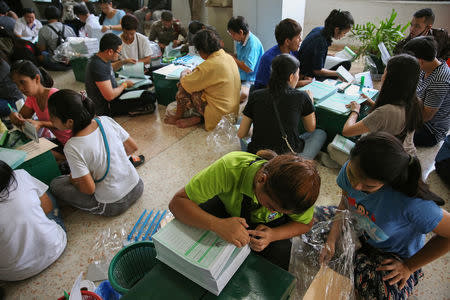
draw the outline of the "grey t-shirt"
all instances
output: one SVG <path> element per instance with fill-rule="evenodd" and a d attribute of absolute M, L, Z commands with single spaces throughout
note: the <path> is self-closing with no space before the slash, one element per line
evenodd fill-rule
<path fill-rule="evenodd" d="M 396 136 L 401 134 L 405 127 L 405 107 L 390 104 L 386 104 L 377 108 L 362 120 L 363 124 L 368 128 L 370 132 L 384 131 Z M 405 150 L 408 154 L 415 155 L 416 153 L 416 149 L 413 142 L 413 138 L 414 132 L 408 132 L 404 140 L 403 145 Z"/>
<path fill-rule="evenodd" d="M 64 37 L 76 37 L 76 35 L 72 28 L 59 22 L 55 22 L 44 26 L 40 30 L 38 36 L 38 46 L 45 46 L 46 51 L 53 55 L 54 50 L 57 48 L 57 42 L 58 36 L 49 26 L 53 27 L 57 32 L 61 32 L 64 25 Z"/>
<path fill-rule="evenodd" d="M 13 34 L 14 30 L 14 25 L 15 27 L 16 20 L 8 16 L 0 16 L 0 26 L 4 27 L 9 33 Z"/>
<path fill-rule="evenodd" d="M 97 115 L 105 115 L 109 113 L 108 105 L 108 101 L 106 101 L 97 86 L 95 82 L 100 82 L 110 80 L 113 88 L 117 88 L 117 81 L 116 83 L 114 72 L 110 62 L 106 62 L 102 60 L 99 56 L 93 55 L 89 60 L 86 68 L 85 83 L 85 87 L 89 98 L 94 101 Z"/>

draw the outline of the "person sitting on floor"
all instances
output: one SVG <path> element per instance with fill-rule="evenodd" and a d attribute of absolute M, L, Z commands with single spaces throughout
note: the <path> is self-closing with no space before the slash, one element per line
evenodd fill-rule
<path fill-rule="evenodd" d="M 138 62 L 142 62 L 145 64 L 149 64 L 151 61 L 152 50 L 151 50 L 149 41 L 147 37 L 141 34 L 136 32 L 138 26 L 138 22 L 137 18 L 132 15 L 127 14 L 121 19 L 122 33 L 120 36 L 123 42 L 121 51 L 123 59 L 132 59 Z"/>
<path fill-rule="evenodd" d="M 292 244 L 290 238 L 309 231 L 313 223 L 314 206 L 319 194 L 321 180 L 318 172 L 313 162 L 298 156 L 289 154 L 277 156 L 272 150 L 259 151 L 256 155 L 244 152 L 230 152 L 200 172 L 191 179 L 188 184 L 176 193 L 169 204 L 169 208 L 176 218 L 185 224 L 214 232 L 224 240 L 239 247 L 247 245 L 254 251 L 285 270 L 289 269 L 290 253 Z"/>
<path fill-rule="evenodd" d="M 132 59 L 118 60 L 121 54 L 122 48 L 122 41 L 120 37 L 112 33 L 107 33 L 100 39 L 99 52 L 91 57 L 88 62 L 86 69 L 86 77 L 85 84 L 87 95 L 95 102 L 95 110 L 97 115 L 118 115 L 130 113 L 152 113 L 155 109 L 155 105 L 152 100 L 142 96 L 135 99 L 120 100 L 119 97 L 126 89 L 133 86 L 133 81 L 127 80 L 118 86 L 115 78 L 114 71 L 119 69 L 124 64 L 130 62 L 136 62 Z"/>
<path fill-rule="evenodd" d="M 99 22 L 98 17 L 94 15 L 89 13 L 89 11 L 85 5 L 80 4 L 74 6 L 73 9 L 74 14 L 85 24 L 79 31 L 79 36 L 82 37 L 96 38 L 99 42 L 102 36 L 101 27 Z"/>
<path fill-rule="evenodd" d="M 9 107 L 10 105 L 13 109 L 17 109 L 15 102 L 20 99 L 23 99 L 24 97 L 20 90 L 19 90 L 17 86 L 12 80 L 10 76 L 10 66 L 4 59 L 0 57 L 0 89 L 1 93 L 0 100 L 0 117 L 10 116 L 11 111 Z"/>
<path fill-rule="evenodd" d="M 306 92 L 295 89 L 299 76 L 299 61 L 290 54 L 281 54 L 273 59 L 271 68 L 272 70 L 269 82 L 268 88 L 255 91 L 250 96 L 247 104 L 243 112 L 243 117 L 238 132 L 238 138 L 246 137 L 253 123 L 253 132 L 251 140 L 248 146 L 248 151 L 253 154 L 262 149 L 271 149 L 280 154 L 287 153 L 297 153 L 304 158 L 312 160 L 320 150 L 326 139 L 326 133 L 320 129 L 316 129 L 316 120 L 313 101 Z M 300 117 L 307 132 L 299 135 L 299 125 Z M 284 134 L 288 140 L 283 140 Z M 281 129 L 280 121 L 284 129 Z"/>
<path fill-rule="evenodd" d="M 350 30 L 354 23 L 353 16 L 349 13 L 351 12 L 334 9 L 325 20 L 325 26 L 316 27 L 307 35 L 302 44 L 298 53 L 298 58 L 300 62 L 300 73 L 320 80 L 328 77 L 335 78 L 339 77 L 336 70 L 341 65 L 350 71 L 351 62 L 345 61 L 329 69 L 324 68 L 329 46 L 332 44 L 332 38 L 338 40 L 344 37 Z"/>
<path fill-rule="evenodd" d="M 162 51 L 164 51 L 165 47 L 172 42 L 174 48 L 185 43 L 185 39 L 187 38 L 187 33 L 185 28 L 183 28 L 178 20 L 174 20 L 172 12 L 168 11 L 163 11 L 161 14 L 161 20 L 154 22 L 151 27 L 149 37 L 150 41 L 157 41 Z"/>
<path fill-rule="evenodd" d="M 0 2 L 0 26 L 4 28 L 8 31 L 9 34 L 13 34 L 16 21 L 18 17 L 10 8 L 7 4 L 7 3 L 2 0 Z"/>
<path fill-rule="evenodd" d="M 425 36 L 434 37 L 437 43 L 437 49 L 436 58 L 446 61 L 450 56 L 450 38 L 447 30 L 440 28 L 432 28 L 435 20 L 435 16 L 431 8 L 425 8 L 421 9 L 414 13 L 411 23 L 410 28 L 410 34 L 404 39 L 398 42 L 393 51 L 394 54 L 399 54 L 404 52 L 404 46 L 412 39 L 421 36 Z"/>
<path fill-rule="evenodd" d="M 196 33 L 201 30 L 206 29 L 213 31 L 216 35 L 220 42 L 220 45 L 223 49 L 224 45 L 223 39 L 222 39 L 214 26 L 205 24 L 197 20 L 192 20 L 189 24 L 188 26 L 187 41 L 190 46 L 193 45 L 193 39 Z"/>
<path fill-rule="evenodd" d="M 445 139 L 443 144 L 437 154 L 435 160 L 435 164 L 436 172 L 443 181 L 449 186 L 450 186 L 450 135 L 448 135 Z"/>
<path fill-rule="evenodd" d="M 423 277 L 422 267 L 444 255 L 449 251 L 450 239 L 450 214 L 422 196 L 423 186 L 421 164 L 417 157 L 409 155 L 404 149 L 401 141 L 386 132 L 369 133 L 357 141 L 355 147 L 351 150 L 350 159 L 341 169 L 336 182 L 343 191 L 338 209 L 350 211 L 357 229 L 364 230 L 360 237 L 361 247 L 357 248 L 354 264 L 354 288 L 358 299 L 406 299 L 413 294 L 413 289 Z M 320 258 L 326 265 L 335 254 L 336 242 L 341 237 L 342 223 L 339 219 L 333 222 Z M 333 216 L 324 212 L 335 210 L 330 207 L 326 210 L 317 206 L 314 219 L 321 221 Z M 435 233 L 425 245 L 425 235 L 431 232 Z"/>
<path fill-rule="evenodd" d="M 445 138 L 450 128 L 450 69 L 446 62 L 438 59 L 436 56 L 437 51 L 435 39 L 430 36 L 424 36 L 411 39 L 403 48 L 406 53 L 410 53 L 417 58 L 421 69 L 417 89 L 417 95 L 423 102 L 423 118 L 425 122 L 422 127 L 415 132 L 414 139 L 415 146 L 424 146 L 429 147 L 435 145 Z"/>
<path fill-rule="evenodd" d="M 237 116 L 239 108 L 240 79 L 237 65 L 231 55 L 227 54 L 224 50 L 220 48 L 219 40 L 212 31 L 206 29 L 198 32 L 194 38 L 194 44 L 199 54 L 205 61 L 197 66 L 192 72 L 188 69 L 184 71 L 181 75 L 179 86 L 179 90 L 176 96 L 177 108 L 175 116 L 166 117 L 165 122 L 171 124 L 175 124 L 179 127 L 183 128 L 195 125 L 201 122 L 203 116 L 205 123 L 205 129 L 209 131 L 213 130 L 224 115 L 233 114 Z M 183 118 L 186 111 L 192 108 L 195 110 L 195 115 L 188 118 Z"/>
<path fill-rule="evenodd" d="M 354 101 L 350 102 L 350 114 L 342 130 L 343 135 L 349 137 L 356 136 L 370 132 L 383 131 L 387 132 L 396 136 L 403 142 L 406 152 L 412 155 L 416 155 L 416 149 L 413 142 L 414 131 L 420 128 L 423 123 L 422 119 L 421 104 L 415 93 L 419 77 L 420 68 L 417 60 L 409 54 L 402 54 L 393 57 L 389 60 L 382 78 L 382 86 L 376 102 L 375 102 L 363 94 L 361 96 L 366 98 L 368 103 L 372 108 L 371 112 L 364 118 L 358 121 L 360 110 L 360 104 Z M 348 155 L 334 148 L 330 144 L 327 149 L 331 158 L 342 166 L 348 159 Z"/>
<path fill-rule="evenodd" d="M 51 150 L 57 161 L 61 161 L 65 160 L 62 149 L 73 133 L 69 130 L 60 130 L 55 127 L 49 116 L 48 105 L 48 100 L 51 95 L 59 90 L 52 87 L 54 82 L 50 75 L 42 68 L 38 68 L 30 61 L 25 60 L 16 62 L 11 67 L 10 75 L 17 86 L 23 94 L 27 97 L 24 105 L 19 112 L 11 112 L 10 117 L 12 123 L 18 126 L 22 126 L 25 121 L 29 121 L 35 126 L 38 131 L 42 128 L 44 129 L 41 135 L 45 137 L 49 137 L 53 136 L 48 131 L 49 129 L 56 139 L 50 138 L 59 147 Z M 35 113 L 38 120 L 31 119 Z"/>
<path fill-rule="evenodd" d="M 43 271 L 56 261 L 63 252 L 67 244 L 67 239 L 64 225 L 59 215 L 59 211 L 54 198 L 48 191 L 48 186 L 30 175 L 26 170 L 12 170 L 8 164 L 0 160 L 0 222 L 2 230 L 0 232 L 0 280 L 5 281 L 15 281 L 27 279 Z"/>
<path fill-rule="evenodd" d="M 104 33 L 109 31 L 117 35 L 121 34 L 122 28 L 120 22 L 122 18 L 126 14 L 123 10 L 119 9 L 114 9 L 112 0 L 101 0 L 99 1 L 102 13 L 100 14 L 99 22 L 102 27 L 101 31 Z"/>
<path fill-rule="evenodd" d="M 292 19 L 287 18 L 281 21 L 275 28 L 275 35 L 277 42 L 277 44 L 265 52 L 261 58 L 259 66 L 256 75 L 254 84 L 250 90 L 250 94 L 253 90 L 266 88 L 271 74 L 270 67 L 273 59 L 280 54 L 287 53 L 295 56 L 300 47 L 302 26 L 299 23 Z M 297 86 L 302 86 L 311 83 L 310 78 L 304 78 L 302 75 Z"/>
<path fill-rule="evenodd" d="M 17 37 L 33 41 L 38 35 L 39 31 L 42 27 L 41 22 L 37 19 L 36 19 L 34 10 L 31 8 L 23 8 L 23 17 L 19 18 L 15 23 L 14 32 Z"/>
<path fill-rule="evenodd" d="M 111 118 L 106 116 L 95 117 L 95 106 L 92 100 L 72 90 L 61 90 L 50 97 L 48 105 L 51 119 L 57 129 L 64 130 L 72 130 L 74 136 L 65 144 L 64 151 L 72 174 L 56 177 L 50 184 L 51 191 L 58 199 L 68 204 L 85 211 L 106 216 L 113 216 L 123 213 L 143 194 L 144 185 L 135 168 L 127 157 L 137 150 L 137 146 L 135 142 L 125 130 Z"/>
<path fill-rule="evenodd" d="M 234 41 L 236 41 L 236 55 L 233 57 L 239 68 L 239 72 L 242 84 L 240 101 L 246 100 L 249 94 L 249 88 L 254 83 L 261 58 L 264 53 L 263 47 L 259 39 L 252 33 L 244 17 L 239 16 L 237 17 L 232 17 L 229 21 L 227 25 L 228 32 Z"/>
<path fill-rule="evenodd" d="M 59 20 L 61 16 L 61 11 L 54 6 L 48 6 L 45 10 L 45 16 L 48 21 L 48 24 L 42 27 L 39 32 L 37 45 L 42 52 L 43 58 L 42 64 L 46 69 L 56 71 L 64 71 L 70 69 L 70 65 L 63 63 L 58 62 L 53 59 L 54 52 L 57 47 L 64 41 L 69 37 L 76 37 L 76 35 L 72 28 L 60 22 Z"/>
<path fill-rule="evenodd" d="M 171 10 L 171 0 L 153 0 L 148 2 L 148 4 L 144 6 L 140 9 L 136 10 L 133 14 L 139 21 L 139 25 L 137 31 L 145 36 L 146 23 L 150 25 L 154 22 L 160 20 L 161 14 L 163 10 Z"/>

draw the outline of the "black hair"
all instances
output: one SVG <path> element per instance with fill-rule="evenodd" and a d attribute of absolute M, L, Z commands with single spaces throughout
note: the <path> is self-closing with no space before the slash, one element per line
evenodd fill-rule
<path fill-rule="evenodd" d="M 3 14 L 1 15 L 8 13 L 6 12 L 10 11 L 10 8 L 7 3 L 2 0 L 1 2 L 0 0 L 0 14 Z"/>
<path fill-rule="evenodd" d="M 126 15 L 122 17 L 121 22 L 122 29 L 127 30 L 137 30 L 139 23 L 138 19 L 133 15 L 129 14 L 126 14 Z"/>
<path fill-rule="evenodd" d="M 48 100 L 48 110 L 50 115 L 58 118 L 64 123 L 71 118 L 73 121 L 73 125 L 72 132 L 75 136 L 78 132 L 87 127 L 95 116 L 95 105 L 92 100 L 72 90 L 66 89 L 62 89 L 51 95 Z"/>
<path fill-rule="evenodd" d="M 89 13 L 89 11 L 85 5 L 80 4 L 73 6 L 73 13 L 76 15 L 82 15 L 82 16 L 90 14 Z"/>
<path fill-rule="evenodd" d="M 289 54 L 285 53 L 277 56 L 272 60 L 271 67 L 271 71 L 270 78 L 268 84 L 269 89 L 271 94 L 275 97 L 288 88 L 288 83 L 290 75 L 295 73 L 299 68 L 299 62 L 296 58 Z"/>
<path fill-rule="evenodd" d="M 23 15 L 28 14 L 34 13 L 32 14 L 36 13 L 35 12 L 33 8 L 25 8 L 22 10 L 22 13 Z"/>
<path fill-rule="evenodd" d="M 193 40 L 194 45 L 197 50 L 209 55 L 221 49 L 220 42 L 218 38 L 214 32 L 210 30 L 206 29 L 204 29 L 197 32 L 194 37 Z"/>
<path fill-rule="evenodd" d="M 436 58 L 437 52 L 437 43 L 433 36 L 421 36 L 414 38 L 407 42 L 403 49 L 403 52 L 410 54 L 414 56 L 419 59 L 423 59 L 430 62 Z"/>
<path fill-rule="evenodd" d="M 415 18 L 420 18 L 425 17 L 425 23 L 429 24 L 427 25 L 432 25 L 434 24 L 435 16 L 431 8 L 423 8 L 425 9 L 421 9 L 415 12 L 413 16 Z"/>
<path fill-rule="evenodd" d="M 419 78 L 420 71 L 420 67 L 416 58 L 408 54 L 401 54 L 390 58 L 386 67 L 386 76 L 373 110 L 384 105 L 389 104 L 405 107 L 405 126 L 406 132 L 411 132 L 421 127 L 423 123 L 421 102 L 420 104 L 416 94 L 416 90 Z M 399 138 L 404 140 L 404 136 Z"/>
<path fill-rule="evenodd" d="M 102 25 L 103 25 L 104 21 L 106 17 L 106 14 L 102 11 L 99 18 L 99 24 Z M 111 4 L 112 6 L 113 2 L 112 0 L 99 0 L 98 3 L 101 4 Z"/>
<path fill-rule="evenodd" d="M 203 29 L 203 26 L 206 26 L 203 23 L 197 20 L 194 20 L 190 22 L 188 26 L 188 29 L 191 34 L 194 35 L 199 31 Z"/>
<path fill-rule="evenodd" d="M 55 19 L 58 20 L 61 18 L 61 10 L 54 6 L 50 5 L 45 8 L 44 15 L 47 20 Z"/>
<path fill-rule="evenodd" d="M 2 160 L 0 160 L 0 201 L 3 201 L 9 197 L 10 192 L 16 188 L 17 186 L 17 182 L 12 169 L 7 163 Z"/>
<path fill-rule="evenodd" d="M 227 25 L 227 29 L 237 33 L 241 30 L 243 31 L 244 35 L 247 35 L 249 32 L 249 26 L 247 22 L 243 16 L 239 16 L 235 17 L 232 17 L 229 21 Z"/>
<path fill-rule="evenodd" d="M 102 52 L 110 49 L 116 51 L 121 44 L 122 46 L 122 41 L 120 37 L 113 33 L 107 33 L 105 34 L 104 34 L 100 41 L 99 47 L 99 51 Z"/>
<path fill-rule="evenodd" d="M 164 21 L 171 21 L 173 20 L 173 16 L 172 12 L 167 10 L 163 10 L 161 14 L 161 20 Z"/>
<path fill-rule="evenodd" d="M 334 36 L 336 26 L 340 31 L 351 28 L 354 24 L 354 19 L 349 11 L 342 11 L 337 9 L 333 9 L 325 21 L 324 28 L 322 31 L 322 35 L 324 35 L 329 43 L 331 43 Z"/>
<path fill-rule="evenodd" d="M 44 68 L 39 68 L 32 62 L 28 60 L 19 60 L 11 65 L 10 74 L 11 78 L 15 74 L 23 75 L 32 78 L 30 79 L 35 79 L 38 74 L 40 77 L 40 82 L 44 87 L 49 88 L 53 87 L 54 82 L 52 78 L 48 72 Z"/>
<path fill-rule="evenodd" d="M 421 179 L 422 173 L 421 165 L 419 159 L 415 156 L 411 156 L 404 150 L 402 142 L 392 135 L 386 132 L 374 132 L 360 138 L 356 143 L 350 154 L 350 160 L 358 163 L 362 176 L 379 181 L 408 196 L 412 197 L 419 196 L 420 188 L 424 184 Z"/>
<path fill-rule="evenodd" d="M 287 18 L 283 20 L 276 26 L 275 31 L 275 35 L 278 46 L 282 46 L 287 38 L 290 40 L 297 36 L 301 33 L 302 29 L 301 25 L 296 21 L 292 19 L 288 18 Z"/>

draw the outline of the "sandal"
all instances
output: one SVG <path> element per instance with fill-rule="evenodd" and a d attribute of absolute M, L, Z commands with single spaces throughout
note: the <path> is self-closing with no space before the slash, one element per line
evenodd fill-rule
<path fill-rule="evenodd" d="M 136 168 L 140 166 L 145 163 L 145 159 L 144 155 L 138 155 L 140 156 L 131 155 L 129 159 L 130 161 L 133 165 Z"/>

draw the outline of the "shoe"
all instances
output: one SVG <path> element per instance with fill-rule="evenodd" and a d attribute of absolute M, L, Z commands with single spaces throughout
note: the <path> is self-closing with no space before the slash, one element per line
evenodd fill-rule
<path fill-rule="evenodd" d="M 135 168 L 139 167 L 140 166 L 145 163 L 145 157 L 142 155 L 137 156 L 132 155 L 129 159 Z"/>
<path fill-rule="evenodd" d="M 135 116 L 147 114 L 150 114 L 154 112 L 156 108 L 155 104 L 149 104 L 145 106 L 134 111 L 132 111 L 128 112 L 128 115 L 131 116 Z"/>
<path fill-rule="evenodd" d="M 326 153 L 321 151 L 317 156 L 319 162 L 326 167 L 333 169 L 338 169 L 342 167 L 336 162 Z"/>

